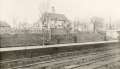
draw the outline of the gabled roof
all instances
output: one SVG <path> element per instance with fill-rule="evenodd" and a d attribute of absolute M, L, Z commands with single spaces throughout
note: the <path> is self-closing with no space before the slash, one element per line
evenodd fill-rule
<path fill-rule="evenodd" d="M 0 27 L 10 27 L 10 25 L 5 22 L 1 21 L 0 22 Z"/>
<path fill-rule="evenodd" d="M 46 19 L 57 20 L 62 20 L 64 21 L 69 20 L 63 15 L 65 14 L 61 14 L 51 13 L 44 13 L 42 16 L 43 19 L 48 18 Z"/>

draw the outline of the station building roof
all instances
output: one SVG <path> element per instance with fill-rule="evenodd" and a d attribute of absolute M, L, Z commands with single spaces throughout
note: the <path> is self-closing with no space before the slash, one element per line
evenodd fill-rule
<path fill-rule="evenodd" d="M 43 19 L 47 18 L 48 19 L 53 20 L 64 21 L 68 20 L 67 17 L 66 18 L 64 14 L 51 13 L 44 13 L 42 16 Z"/>
<path fill-rule="evenodd" d="M 0 22 L 0 27 L 10 27 L 10 25 L 5 22 L 1 21 Z"/>

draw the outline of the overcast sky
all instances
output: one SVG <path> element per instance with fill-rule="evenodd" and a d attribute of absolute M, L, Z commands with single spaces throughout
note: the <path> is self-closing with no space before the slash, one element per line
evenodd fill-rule
<path fill-rule="evenodd" d="M 69 19 L 74 20 L 75 18 L 82 19 L 86 19 L 92 16 L 97 16 L 102 17 L 106 19 L 108 19 L 110 15 L 113 21 L 114 20 L 120 19 L 120 0 L 48 0 L 49 2 L 47 3 L 47 0 L 4 0 L 0 0 L 0 20 L 5 20 L 10 23 L 13 23 L 11 22 L 15 20 L 22 21 L 26 21 L 31 23 L 36 21 L 38 18 L 40 12 L 39 11 L 40 9 L 42 13 L 45 9 L 46 9 L 48 5 L 47 4 L 49 4 L 51 6 L 55 6 L 56 12 L 57 13 L 65 14 Z M 49 10 L 51 9 L 49 6 Z"/>

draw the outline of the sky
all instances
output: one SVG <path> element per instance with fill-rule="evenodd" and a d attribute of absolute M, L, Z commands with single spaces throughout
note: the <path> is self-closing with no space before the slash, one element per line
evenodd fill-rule
<path fill-rule="evenodd" d="M 13 24 L 17 22 L 18 21 L 24 21 L 29 23 L 33 23 L 37 21 L 39 19 L 40 15 L 40 13 L 43 13 L 45 11 L 50 11 L 51 13 L 51 6 L 54 6 L 55 7 L 55 11 L 56 13 L 65 14 L 66 17 L 68 17 L 68 19 L 72 20 L 77 19 L 84 20 L 88 19 L 93 16 L 96 16 L 104 18 L 106 20 L 108 20 L 110 16 L 113 21 L 116 20 L 120 19 L 120 0 L 0 0 L 0 20 L 7 21 L 9 24 Z"/>

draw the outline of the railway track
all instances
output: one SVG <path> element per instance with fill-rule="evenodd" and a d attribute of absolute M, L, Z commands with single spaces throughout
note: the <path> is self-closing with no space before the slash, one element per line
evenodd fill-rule
<path fill-rule="evenodd" d="M 64 53 L 68 54 L 72 54 L 72 55 L 75 54 L 84 54 L 89 52 L 89 53 L 93 51 L 98 51 L 102 50 L 100 51 L 113 49 L 115 48 L 119 48 L 119 46 L 115 47 L 114 45 L 114 47 L 113 46 L 106 48 L 107 47 L 96 48 L 84 50 L 75 51 L 69 52 L 58 53 L 61 55 L 63 56 L 61 57 L 65 56 Z M 9 60 L 1 60 L 0 64 L 1 63 L 12 62 L 16 61 L 14 62 L 19 61 L 30 59 L 32 58 L 23 58 L 21 59 Z M 45 56 L 32 57 L 33 58 L 43 58 L 51 56 L 51 55 L 43 55 Z M 70 55 L 65 55 L 68 56 Z M 74 52 L 75 53 L 73 53 L 73 52 Z M 52 55 L 52 56 L 53 56 L 54 55 Z"/>
<path fill-rule="evenodd" d="M 99 66 L 93 69 L 120 69 L 120 60 L 117 61 L 111 62 L 107 64 L 100 66 Z M 119 59 L 120 59 L 120 58 L 119 57 Z"/>
<path fill-rule="evenodd" d="M 109 68 L 103 68 L 105 66 L 112 64 L 112 63 L 115 63 L 118 62 L 120 60 L 119 56 L 118 59 L 115 59 L 116 57 L 110 57 L 109 59 L 108 57 L 105 57 L 98 60 L 97 58 L 97 61 L 92 61 L 83 65 L 74 65 L 73 67 L 65 68 L 65 69 L 88 69 L 89 68 L 89 69 L 109 69 Z M 112 69 L 114 69 L 113 67 Z M 111 69 L 111 68 L 110 68 Z"/>
<path fill-rule="evenodd" d="M 81 57 L 81 58 L 77 60 L 82 60 L 81 64 L 82 63 L 87 59 L 88 61 L 88 58 L 92 58 L 95 57 L 93 56 L 97 57 L 99 56 L 96 55 L 101 53 L 101 55 L 99 57 L 105 55 L 109 54 L 107 53 L 113 51 L 113 49 L 119 49 L 120 47 L 119 46 L 116 48 L 112 47 L 107 49 L 103 47 L 104 48 L 98 48 L 94 49 L 84 50 L 80 52 L 81 51 L 72 52 L 62 53 L 55 55 L 56 54 L 52 55 L 49 55 L 37 57 L 30 58 L 26 58 L 22 60 L 23 59 L 19 59 L 19 62 L 18 60 L 8 61 L 1 62 L 1 64 L 4 64 L 1 66 L 5 65 L 5 67 L 3 67 L 1 68 L 8 69 L 18 69 L 19 68 L 24 69 L 22 68 L 26 67 L 24 68 L 29 67 L 36 65 L 39 65 L 40 64 L 39 68 L 40 67 L 46 67 L 48 63 L 48 67 L 49 65 L 50 64 L 54 62 L 57 62 L 63 60 L 67 61 L 65 62 L 67 63 L 62 65 L 65 65 L 69 62 L 71 62 L 69 61 L 75 59 L 73 58 Z M 47 57 L 47 59 L 44 59 L 42 63 L 41 59 L 40 61 L 40 57 Z M 50 60 L 51 58 L 51 61 L 46 61 L 49 60 Z M 9 66 L 6 66 L 7 64 Z M 85 57 L 86 55 L 86 59 Z M 58 64 L 60 64 L 59 62 Z M 88 56 L 89 54 L 89 57 Z M 20 64 L 17 64 L 18 63 Z M 10 64 L 12 65 L 9 65 Z"/>
<path fill-rule="evenodd" d="M 107 58 L 105 57 L 109 57 L 117 55 L 111 51 L 115 50 L 120 49 L 120 46 L 115 44 L 117 43 L 116 40 L 114 44 L 114 41 L 112 44 L 116 46 L 112 46 L 111 43 L 112 42 L 106 42 L 106 44 L 103 43 L 105 42 L 97 42 L 97 44 L 93 43 L 85 43 L 85 46 L 84 45 L 84 43 L 80 45 L 82 45 L 84 46 L 79 46 L 78 47 L 79 44 L 76 46 L 73 45 L 77 45 L 75 44 L 72 44 L 69 48 L 68 44 L 67 46 L 63 45 L 62 47 L 53 47 L 53 46 L 49 48 L 52 48 L 50 51 L 52 51 L 52 54 L 47 54 L 40 56 L 39 55 L 27 58 L 23 58 L 11 60 L 11 59 L 0 60 L 0 67 L 3 69 L 37 69 L 35 68 L 39 69 L 49 67 L 53 69 L 60 69 L 56 67 L 63 67 L 72 65 L 77 64 L 79 64 L 78 67 L 82 64 L 84 65 L 84 64 L 99 60 L 97 59 L 102 59 L 100 60 Z M 0 52 L 5 52 L 3 51 L 7 52 L 12 51 L 12 50 L 16 52 L 15 49 L 16 48 L 7 49 L 9 48 L 5 49 L 7 48 L 4 49 L 0 49 Z M 34 50 L 35 47 L 35 51 L 38 48 L 39 50 L 43 50 L 42 49 L 41 47 L 36 47 L 34 46 L 26 49 L 33 50 Z M 45 47 L 43 51 L 40 52 L 45 53 L 43 52 L 50 49 L 46 47 Z M 25 47 L 22 47 L 20 51 L 23 51 L 21 50 Z M 39 51 L 38 51 L 34 53 L 39 53 Z M 53 51 L 51 50 L 55 50 L 55 52 Z M 88 45 L 90 44 L 91 46 Z M 18 49 L 17 51 L 19 51 Z M 105 46 L 106 45 L 108 46 Z"/>
<path fill-rule="evenodd" d="M 107 59 L 108 60 L 112 59 L 112 57 L 113 59 L 116 54 L 114 53 L 107 53 L 111 51 L 106 52 L 104 51 L 105 52 L 100 53 L 102 52 L 93 53 L 84 55 L 76 56 L 74 56 L 67 58 L 53 60 L 45 62 L 40 62 L 33 64 L 27 65 L 23 67 L 18 67 L 22 69 L 25 67 L 25 69 L 27 68 L 32 69 L 34 69 L 34 66 L 36 68 L 37 67 L 39 69 L 43 67 L 52 67 L 53 65 L 53 68 L 51 69 L 54 69 L 54 66 L 56 66 L 60 67 L 61 65 L 61 67 L 69 65 L 78 64 L 80 64 L 79 67 L 82 65 L 84 65 L 94 63 L 99 61 L 103 61 Z M 59 69 L 58 67 L 57 69 Z"/>
<path fill-rule="evenodd" d="M 65 69 L 89 69 L 87 68 L 92 69 L 98 69 L 103 67 L 101 66 L 110 65 L 108 64 L 115 62 L 113 63 L 120 61 L 120 53 L 120 49 L 115 49 L 118 50 L 119 50 L 119 52 L 115 53 L 117 52 L 113 52 L 111 49 L 112 52 L 108 54 L 108 53 L 104 56 L 104 55 L 95 59 L 92 61 L 90 61 L 84 64 L 75 64 L 67 66 Z M 103 51 L 102 53 L 104 54 Z M 111 51 L 107 51 L 109 52 Z M 105 69 L 106 69 L 106 68 L 105 67 Z M 113 67 L 113 69 L 114 69 L 114 68 Z"/>

